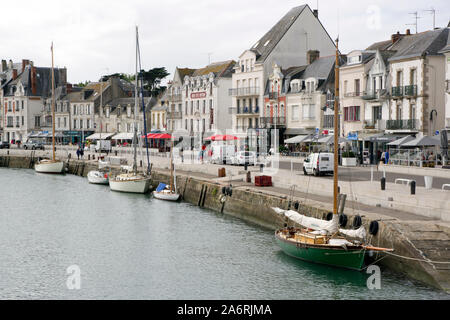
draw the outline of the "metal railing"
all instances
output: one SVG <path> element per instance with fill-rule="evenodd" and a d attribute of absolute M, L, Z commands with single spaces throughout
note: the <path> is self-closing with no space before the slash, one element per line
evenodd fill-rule
<path fill-rule="evenodd" d="M 406 120 L 384 120 L 380 122 L 380 129 L 385 130 L 417 130 L 418 128 L 418 120 L 416 119 L 408 119 Z"/>
<path fill-rule="evenodd" d="M 348 93 L 344 93 L 344 97 L 361 97 L 361 92 L 346 92 Z"/>
<path fill-rule="evenodd" d="M 402 97 L 403 95 L 403 87 L 399 86 L 401 87 L 392 87 L 392 96 L 395 97 Z"/>
<path fill-rule="evenodd" d="M 409 85 L 404 87 L 404 95 L 407 96 L 413 97 L 417 96 L 417 85 Z"/>
<path fill-rule="evenodd" d="M 229 96 L 246 96 L 259 95 L 260 91 L 259 87 L 245 87 L 241 88 L 235 88 L 229 89 Z"/>
<path fill-rule="evenodd" d="M 254 114 L 258 114 L 259 112 L 259 107 L 257 106 L 255 107 L 247 107 L 237 108 L 237 114 L 240 115 Z"/>
<path fill-rule="evenodd" d="M 285 125 L 286 123 L 286 118 L 284 117 L 264 117 L 260 118 L 261 127 L 269 127 L 277 125 Z"/>

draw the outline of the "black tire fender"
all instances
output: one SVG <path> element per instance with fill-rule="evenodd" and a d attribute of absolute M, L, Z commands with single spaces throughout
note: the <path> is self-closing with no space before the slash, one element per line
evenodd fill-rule
<path fill-rule="evenodd" d="M 345 228 L 347 224 L 348 220 L 348 219 L 347 215 L 344 214 L 340 214 L 339 217 L 339 223 L 340 227 Z"/>
<path fill-rule="evenodd" d="M 374 236 L 376 236 L 379 230 L 379 225 L 378 221 L 372 221 L 370 224 L 369 229 L 369 233 Z"/>
<path fill-rule="evenodd" d="M 360 228 L 362 224 L 362 220 L 361 216 L 357 215 L 353 218 L 353 228 L 356 229 Z"/>

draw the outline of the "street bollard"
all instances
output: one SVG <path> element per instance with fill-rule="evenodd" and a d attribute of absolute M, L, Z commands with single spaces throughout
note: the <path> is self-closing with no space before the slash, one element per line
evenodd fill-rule
<path fill-rule="evenodd" d="M 245 171 L 249 170 L 248 169 L 248 164 L 246 160 L 244 166 Z"/>
<path fill-rule="evenodd" d="M 247 173 L 246 180 L 247 183 L 251 183 L 251 172 L 248 171 Z"/>
<path fill-rule="evenodd" d="M 95 160 L 95 155 L 93 155 L 93 160 Z"/>
<path fill-rule="evenodd" d="M 293 160 L 291 160 L 291 172 L 293 172 Z"/>
<path fill-rule="evenodd" d="M 117 150 L 115 150 L 115 156 L 117 156 Z"/>
<path fill-rule="evenodd" d="M 260 173 L 263 173 L 264 169 L 264 164 L 261 163 L 260 166 Z"/>
<path fill-rule="evenodd" d="M 386 179 L 387 178 L 383 177 L 381 179 L 381 190 L 386 190 Z"/>
<path fill-rule="evenodd" d="M 414 181 L 412 181 L 410 185 L 411 187 L 411 195 L 415 195 L 416 193 L 416 182 Z"/>
<path fill-rule="evenodd" d="M 88 155 L 88 160 L 90 160 L 90 155 Z"/>

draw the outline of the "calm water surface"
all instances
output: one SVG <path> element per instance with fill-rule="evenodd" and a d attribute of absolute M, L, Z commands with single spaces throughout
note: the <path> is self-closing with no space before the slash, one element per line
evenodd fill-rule
<path fill-rule="evenodd" d="M 366 284 L 368 274 L 342 270 L 305 263 L 288 257 L 280 251 L 274 241 L 273 231 L 185 203 L 171 203 L 155 200 L 149 195 L 132 195 L 111 192 L 108 187 L 91 185 L 83 178 L 70 175 L 62 176 L 40 175 L 31 170 L 0 169 L 0 298 L 5 299 L 448 299 L 449 295 L 410 281 L 401 275 L 382 270 L 381 290 L 368 290 Z M 67 290 L 67 267 L 77 264 L 81 271 L 81 290 Z"/>

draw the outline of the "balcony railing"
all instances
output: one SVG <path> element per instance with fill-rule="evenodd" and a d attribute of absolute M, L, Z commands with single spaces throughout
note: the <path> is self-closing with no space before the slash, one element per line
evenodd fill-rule
<path fill-rule="evenodd" d="M 237 110 L 237 114 L 240 115 L 245 115 L 258 114 L 259 112 L 259 107 L 257 106 L 255 107 L 246 107 L 238 108 Z"/>
<path fill-rule="evenodd" d="M 418 128 L 418 120 L 416 119 L 408 119 L 406 120 L 386 120 L 382 121 L 382 123 L 380 127 L 380 129 L 387 130 L 417 130 Z"/>
<path fill-rule="evenodd" d="M 402 97 L 403 95 L 403 87 L 392 87 L 392 95 L 395 99 L 395 97 L 399 98 L 397 97 Z"/>
<path fill-rule="evenodd" d="M 404 87 L 404 95 L 409 97 L 413 97 L 417 96 L 417 85 L 409 85 Z"/>
<path fill-rule="evenodd" d="M 361 92 L 346 92 L 348 93 L 344 93 L 344 97 L 359 97 L 361 96 Z"/>
<path fill-rule="evenodd" d="M 363 125 L 364 129 L 380 129 L 381 127 L 381 120 L 365 120 Z"/>
<path fill-rule="evenodd" d="M 235 88 L 229 89 L 229 96 L 248 96 L 259 95 L 260 91 L 259 87 L 245 87 L 241 88 Z"/>
<path fill-rule="evenodd" d="M 270 100 L 274 100 L 278 99 L 278 93 L 276 92 L 270 92 L 269 94 L 269 98 Z"/>
<path fill-rule="evenodd" d="M 284 126 L 286 123 L 286 118 L 284 117 L 262 117 L 264 118 L 260 118 L 260 121 L 261 127 L 265 128 L 275 126 L 275 125 L 280 126 Z"/>
<path fill-rule="evenodd" d="M 13 128 L 14 127 L 13 124 L 7 124 L 7 126 L 5 127 L 9 128 Z"/>

